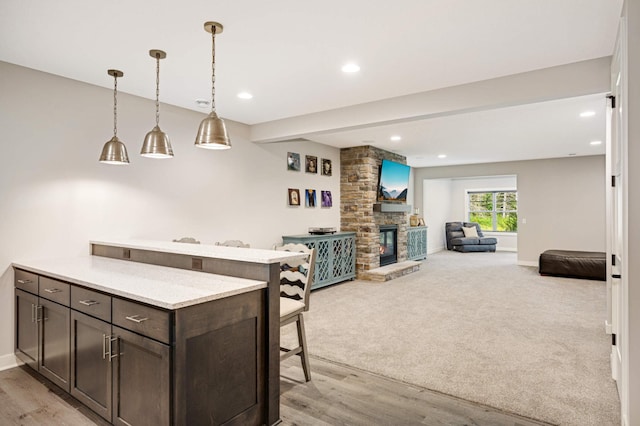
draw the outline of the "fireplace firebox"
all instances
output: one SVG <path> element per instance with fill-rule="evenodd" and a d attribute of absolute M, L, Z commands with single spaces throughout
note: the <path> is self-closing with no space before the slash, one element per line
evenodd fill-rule
<path fill-rule="evenodd" d="M 380 231 L 380 266 L 392 264 L 397 262 L 397 233 L 398 229 L 397 225 L 382 225 L 379 227 Z"/>

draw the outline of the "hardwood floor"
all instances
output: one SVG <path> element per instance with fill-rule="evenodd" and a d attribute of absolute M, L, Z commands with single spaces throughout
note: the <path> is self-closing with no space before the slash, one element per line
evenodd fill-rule
<path fill-rule="evenodd" d="M 306 384 L 298 357 L 292 357 L 281 364 L 281 416 L 283 425 L 425 425 L 532 426 L 549 425 L 448 396 L 378 376 L 346 366 L 311 357 L 312 381 Z M 53 384 L 33 373 L 26 366 L 0 372 L 0 425 L 6 426 L 21 425 L 107 425 L 104 421 L 77 401 L 60 390 Z"/>

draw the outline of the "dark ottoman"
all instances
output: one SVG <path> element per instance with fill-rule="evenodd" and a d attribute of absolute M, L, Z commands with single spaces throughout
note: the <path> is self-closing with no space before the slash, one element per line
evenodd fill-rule
<path fill-rule="evenodd" d="M 593 252 L 558 250 L 547 250 L 539 256 L 539 274 L 546 275 L 589 279 L 606 281 L 606 256 L 604 252 Z"/>

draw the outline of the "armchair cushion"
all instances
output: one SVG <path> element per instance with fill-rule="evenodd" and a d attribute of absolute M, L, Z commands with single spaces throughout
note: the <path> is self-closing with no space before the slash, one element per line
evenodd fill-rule
<path fill-rule="evenodd" d="M 477 229 L 475 226 L 469 227 L 463 227 L 465 226 L 462 227 L 464 235 L 467 238 L 475 237 L 479 237 Z"/>

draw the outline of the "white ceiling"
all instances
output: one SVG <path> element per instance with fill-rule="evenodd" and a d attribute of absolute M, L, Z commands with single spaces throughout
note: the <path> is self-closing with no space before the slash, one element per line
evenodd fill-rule
<path fill-rule="evenodd" d="M 225 31 L 216 38 L 216 107 L 222 117 L 249 124 L 260 123 L 570 63 L 612 55 L 622 0 L 399 0 L 395 2 L 376 0 L 324 0 L 316 3 L 297 0 L 172 1 L 2 0 L 0 7 L 0 60 L 112 89 L 113 80 L 105 71 L 110 68 L 122 69 L 126 75 L 118 83 L 119 90 L 151 99 L 155 96 L 155 61 L 147 55 L 150 49 L 165 49 L 168 57 L 161 62 L 160 101 L 207 113 L 195 104 L 196 99 L 210 99 L 211 36 L 203 30 L 204 21 L 220 21 Z M 313 140 L 339 147 L 361 145 L 363 141 L 407 155 L 413 166 L 470 163 L 604 153 L 604 145 L 593 147 L 588 142 L 604 139 L 604 100 L 599 95 L 450 116 L 379 127 L 323 134 Z M 339 70 L 349 60 L 361 65 L 360 73 L 347 76 Z M 598 114 L 588 121 L 576 115 L 587 108 Z M 236 98 L 239 91 L 250 91 L 255 97 L 249 101 Z M 397 143 L 389 141 L 390 134 L 402 134 L 403 140 Z M 440 153 L 448 154 L 446 159 L 433 159 Z"/>

